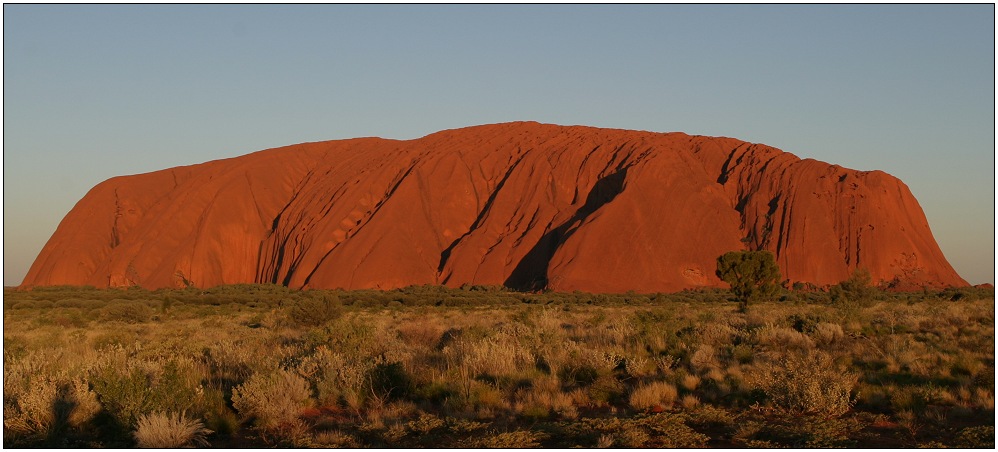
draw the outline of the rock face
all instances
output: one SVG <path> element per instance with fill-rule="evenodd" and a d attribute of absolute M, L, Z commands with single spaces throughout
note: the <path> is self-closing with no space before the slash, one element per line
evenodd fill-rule
<path fill-rule="evenodd" d="M 724 138 L 523 123 L 510 123 L 444 131 L 411 141 L 366 138 L 295 145 L 197 165 L 111 179 L 94 187 L 66 216 L 29 271 L 23 285 L 62 285 L 176 287 L 255 282 L 317 288 L 394 288 L 419 284 L 504 284 L 513 288 L 601 292 L 652 292 L 725 285 L 714 276 L 716 257 L 730 250 L 765 249 L 775 253 L 785 279 L 824 285 L 838 283 L 859 266 L 869 270 L 875 282 L 901 287 L 968 285 L 949 265 L 934 240 L 920 206 L 902 181 L 880 171 L 861 172 L 798 157 L 771 147 Z"/>

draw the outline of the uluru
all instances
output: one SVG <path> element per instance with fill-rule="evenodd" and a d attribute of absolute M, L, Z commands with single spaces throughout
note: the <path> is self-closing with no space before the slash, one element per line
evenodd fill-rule
<path fill-rule="evenodd" d="M 169 287 L 203 287 L 239 283 L 275 283 L 297 288 L 389 289 L 415 285 L 504 285 L 515 289 L 602 292 L 666 292 L 690 288 L 727 286 L 714 275 L 716 257 L 731 250 L 768 250 L 774 253 L 785 280 L 824 286 L 844 280 L 858 267 L 869 271 L 874 283 L 895 289 L 968 285 L 948 263 L 933 237 L 923 211 L 905 184 L 882 171 L 858 171 L 794 155 L 772 147 L 728 138 L 519 122 L 446 130 L 413 140 L 362 138 L 301 144 L 261 151 L 234 158 L 110 179 L 92 188 L 65 217 L 30 268 L 23 286 L 66 285 Z"/>

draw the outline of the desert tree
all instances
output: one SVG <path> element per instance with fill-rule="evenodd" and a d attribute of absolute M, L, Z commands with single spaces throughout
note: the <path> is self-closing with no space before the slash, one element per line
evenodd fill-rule
<path fill-rule="evenodd" d="M 872 280 L 870 272 L 864 268 L 856 268 L 847 279 L 831 287 L 830 292 L 833 300 L 837 302 L 849 301 L 858 302 L 869 301 L 876 293 L 876 287 L 872 285 Z"/>
<path fill-rule="evenodd" d="M 755 302 L 771 298 L 779 292 L 781 276 L 779 268 L 772 253 L 768 251 L 732 251 L 717 257 L 716 275 L 722 280 L 728 283 L 743 311 L 747 309 L 749 303 Z"/>

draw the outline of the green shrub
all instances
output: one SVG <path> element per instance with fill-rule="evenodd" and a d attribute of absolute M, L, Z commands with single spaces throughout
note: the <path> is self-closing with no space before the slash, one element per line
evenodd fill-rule
<path fill-rule="evenodd" d="M 756 302 L 766 300 L 775 296 L 780 290 L 779 282 L 781 277 L 779 268 L 776 263 L 773 253 L 766 251 L 732 251 L 718 257 L 717 262 L 716 275 L 722 280 L 729 284 L 732 291 L 744 311 L 750 302 Z"/>
<path fill-rule="evenodd" d="M 792 314 L 787 318 L 787 322 L 791 328 L 801 333 L 810 334 L 814 333 L 817 329 L 817 325 L 821 320 L 818 316 L 811 314 Z"/>
<path fill-rule="evenodd" d="M 28 351 L 28 343 L 23 339 L 19 337 L 5 335 L 2 342 L 5 370 L 8 363 L 9 363 L 13 360 L 17 360 L 27 355 Z"/>
<path fill-rule="evenodd" d="M 37 302 L 33 301 L 22 301 L 11 304 L 9 309 L 18 310 L 27 310 L 36 309 L 38 306 Z"/>
<path fill-rule="evenodd" d="M 752 362 L 754 358 L 754 350 L 749 344 L 739 344 L 731 347 L 730 352 L 731 358 L 737 362 L 743 364 L 747 364 Z"/>
<path fill-rule="evenodd" d="M 103 321 L 118 321 L 128 323 L 143 323 L 148 321 L 153 314 L 153 309 L 143 302 L 138 301 L 116 300 L 100 309 L 100 314 L 99 318 Z"/>
<path fill-rule="evenodd" d="M 199 386 L 200 376 L 192 361 L 185 359 L 172 359 L 163 363 L 160 371 L 153 381 L 151 403 L 154 409 L 161 411 L 184 412 L 194 411 L 200 414 L 203 410 L 202 397 L 203 392 Z"/>
<path fill-rule="evenodd" d="M 590 365 L 582 364 L 576 365 L 568 365 L 558 370 L 558 375 L 562 382 L 568 387 L 587 387 L 596 382 L 600 375 L 597 369 Z"/>
<path fill-rule="evenodd" d="M 961 287 L 959 288 L 947 288 L 937 295 L 944 300 L 967 302 L 975 301 L 981 299 L 989 299 L 994 298 L 994 288 L 974 287 Z"/>
<path fill-rule="evenodd" d="M 931 404 L 936 404 L 938 400 L 939 389 L 932 385 L 923 386 L 921 385 L 912 385 L 907 386 L 893 387 L 889 395 L 891 405 L 895 412 L 907 411 L 918 412 L 922 411 Z"/>
<path fill-rule="evenodd" d="M 611 404 L 618 402 L 622 399 L 626 401 L 623 397 L 624 393 L 624 385 L 614 377 L 609 375 L 599 377 L 591 386 L 586 388 L 586 392 L 590 399 L 598 405 Z"/>
<path fill-rule="evenodd" d="M 223 391 L 216 389 L 209 389 L 205 391 L 205 413 L 204 418 L 208 429 L 219 435 L 230 435 L 236 432 L 240 428 L 240 423 L 238 417 L 227 404 Z"/>
<path fill-rule="evenodd" d="M 54 307 L 73 308 L 84 308 L 89 307 L 90 303 L 84 300 L 77 298 L 70 298 L 66 299 L 61 299 L 54 302 Z"/>
<path fill-rule="evenodd" d="M 408 397 L 413 391 L 414 385 L 410 376 L 401 363 L 397 362 L 391 363 L 380 363 L 373 367 L 368 373 L 367 378 L 369 382 L 371 391 L 378 397 L 384 400 L 393 400 Z"/>
<path fill-rule="evenodd" d="M 831 287 L 829 293 L 833 303 L 845 306 L 856 306 L 865 307 L 870 305 L 874 300 L 877 290 L 871 283 L 871 276 L 868 270 L 864 268 L 856 268 L 848 278 L 838 284 Z"/>
<path fill-rule="evenodd" d="M 185 412 L 189 410 L 202 410 L 196 375 L 192 375 L 188 366 L 182 366 L 178 360 L 170 360 L 160 366 L 146 366 L 145 369 L 135 365 L 116 363 L 105 363 L 91 371 L 90 380 L 93 390 L 104 409 L 125 426 L 135 426 L 140 415 L 155 411 Z"/>
<path fill-rule="evenodd" d="M 343 311 L 342 303 L 336 295 L 325 295 L 320 298 L 302 298 L 292 303 L 287 312 L 288 318 L 292 325 L 303 326 L 317 326 L 325 324 L 340 317 Z"/>
<path fill-rule="evenodd" d="M 432 432 L 432 431 L 444 428 L 446 424 L 444 420 L 432 414 L 426 413 L 421 413 L 418 419 L 410 421 L 406 423 L 406 428 L 410 431 L 419 435 L 426 435 Z"/>
<path fill-rule="evenodd" d="M 144 371 L 137 368 L 131 369 L 123 375 L 119 374 L 116 369 L 107 366 L 97 370 L 90 378 L 93 389 L 105 410 L 123 425 L 135 425 L 139 416 L 144 413 L 151 410 L 151 380 Z"/>
<path fill-rule="evenodd" d="M 324 431 L 316 434 L 312 441 L 315 446 L 326 448 L 338 448 L 357 449 L 361 447 L 361 444 L 352 435 L 338 431 Z"/>

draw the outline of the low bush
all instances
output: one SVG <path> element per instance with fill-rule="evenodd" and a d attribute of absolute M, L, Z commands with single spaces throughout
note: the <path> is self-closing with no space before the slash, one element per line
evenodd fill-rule
<path fill-rule="evenodd" d="M 5 374 L 4 389 L 4 436 L 20 437 L 31 436 L 44 436 L 54 426 L 56 419 L 53 408 L 58 400 L 58 381 L 54 378 L 47 376 L 39 375 L 31 381 L 13 382 L 11 376 Z"/>
<path fill-rule="evenodd" d="M 291 303 L 287 311 L 288 319 L 292 325 L 301 326 L 317 326 L 325 324 L 340 317 L 343 312 L 343 306 L 339 299 L 336 295 L 325 295 L 318 298 L 308 297 L 299 299 Z"/>
<path fill-rule="evenodd" d="M 209 444 L 205 438 L 211 431 L 206 429 L 200 420 L 187 418 L 185 413 L 172 413 L 155 412 L 140 416 L 137 421 L 137 426 L 134 437 L 139 448 L 179 448 L 201 446 L 208 446 Z"/>
<path fill-rule="evenodd" d="M 311 391 L 306 380 L 295 374 L 282 369 L 267 373 L 258 373 L 253 375 L 243 384 L 233 389 L 232 402 L 233 406 L 244 419 L 253 420 L 256 427 L 267 433 L 275 433 L 294 424 L 303 410 L 311 405 Z"/>
<path fill-rule="evenodd" d="M 103 321 L 118 321 L 128 323 L 143 323 L 149 321 L 153 314 L 153 309 L 144 303 L 140 302 L 125 300 L 114 300 L 114 301 L 100 309 L 99 319 Z"/>
<path fill-rule="evenodd" d="M 871 276 L 868 270 L 864 268 L 856 268 L 850 276 L 845 280 L 831 287 L 829 291 L 829 295 L 833 303 L 847 308 L 864 307 L 868 307 L 873 303 L 878 291 L 871 283 Z"/>
<path fill-rule="evenodd" d="M 118 420 L 120 424 L 128 426 L 134 425 L 140 415 L 153 409 L 151 401 L 152 396 L 151 379 L 143 370 L 136 368 L 126 370 L 123 374 L 114 368 L 107 366 L 95 370 L 90 376 L 91 383 L 100 403 L 109 414 Z"/>
<path fill-rule="evenodd" d="M 408 396 L 412 393 L 414 386 L 411 376 L 406 371 L 400 362 L 394 362 L 392 363 L 381 363 L 374 366 L 367 374 L 367 379 L 370 385 L 370 389 L 372 393 L 383 400 L 394 400 L 403 398 Z"/>
<path fill-rule="evenodd" d="M 841 370 L 826 353 L 819 351 L 797 351 L 787 353 L 774 362 L 759 366 L 749 378 L 753 384 L 763 390 L 771 403 L 777 408 L 793 414 L 815 414 L 831 416 L 838 416 L 849 411 L 854 403 L 851 392 L 858 380 L 857 375 Z"/>
<path fill-rule="evenodd" d="M 123 426 L 134 427 L 139 416 L 156 410 L 163 411 L 182 412 L 190 410 L 203 411 L 201 393 L 199 386 L 199 378 L 194 372 L 192 361 L 176 358 L 164 362 L 152 361 L 141 361 L 127 356 L 121 348 L 108 350 L 100 363 L 90 371 L 89 380 L 97 397 L 104 409 Z"/>

